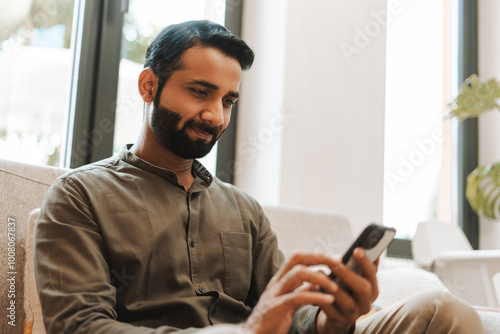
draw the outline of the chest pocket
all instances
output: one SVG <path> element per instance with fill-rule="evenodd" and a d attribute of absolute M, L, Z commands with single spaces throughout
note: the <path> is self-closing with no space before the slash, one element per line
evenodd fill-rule
<path fill-rule="evenodd" d="M 252 270 L 252 261 L 251 256 L 252 252 L 251 247 L 251 235 L 247 233 L 233 232 L 220 232 L 220 238 L 223 252 L 224 264 L 224 292 L 228 295 L 236 299 L 244 302 L 247 296 L 250 285 Z"/>

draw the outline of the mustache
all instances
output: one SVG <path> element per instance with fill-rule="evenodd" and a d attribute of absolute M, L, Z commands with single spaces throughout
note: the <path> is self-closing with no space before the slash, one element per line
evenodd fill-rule
<path fill-rule="evenodd" d="M 222 129 L 222 126 L 211 126 L 208 124 L 202 122 L 198 122 L 192 119 L 190 120 L 189 120 L 185 123 L 184 127 L 193 127 L 214 136 L 214 137 L 218 137 L 221 133 Z"/>

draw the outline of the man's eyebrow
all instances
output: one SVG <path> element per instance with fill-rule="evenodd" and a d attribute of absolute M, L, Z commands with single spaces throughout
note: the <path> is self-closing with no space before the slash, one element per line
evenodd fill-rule
<path fill-rule="evenodd" d="M 194 84 L 206 87 L 207 88 L 215 90 L 219 89 L 219 86 L 216 85 L 210 82 L 203 80 L 194 80 L 188 83 L 190 84 Z"/>
<path fill-rule="evenodd" d="M 203 80 L 195 80 L 188 83 L 193 84 L 199 85 L 213 90 L 218 90 L 219 88 L 220 87 L 210 82 Z M 231 91 L 226 94 L 237 99 L 238 97 L 239 99 L 239 93 L 237 92 Z"/>

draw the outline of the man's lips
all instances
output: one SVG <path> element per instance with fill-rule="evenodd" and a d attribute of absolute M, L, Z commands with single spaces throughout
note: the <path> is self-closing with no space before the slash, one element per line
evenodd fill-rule
<path fill-rule="evenodd" d="M 190 127 L 191 130 L 199 137 L 204 140 L 209 141 L 213 138 L 213 135 L 200 129 L 196 127 Z"/>

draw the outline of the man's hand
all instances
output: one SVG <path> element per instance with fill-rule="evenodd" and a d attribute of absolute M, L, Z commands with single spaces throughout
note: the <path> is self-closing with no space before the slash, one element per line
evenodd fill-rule
<path fill-rule="evenodd" d="M 325 265 L 332 269 L 338 266 L 339 262 L 325 255 L 306 253 L 298 253 L 291 258 L 272 278 L 244 326 L 248 330 L 255 334 L 266 333 L 288 333 L 294 312 L 302 305 L 318 305 L 329 312 L 334 317 L 333 304 L 340 289 L 327 275 L 320 271 L 313 270 L 308 266 Z M 318 290 L 320 286 L 326 293 Z M 329 315 L 326 319 L 333 320 Z"/>
<path fill-rule="evenodd" d="M 378 262 L 374 264 L 367 259 L 363 250 L 359 248 L 352 254 L 362 270 L 362 276 L 358 275 L 344 265 L 340 261 L 323 254 L 299 253 L 293 256 L 272 278 L 244 326 L 253 333 L 274 333 L 278 334 L 287 333 L 291 325 L 293 314 L 300 307 L 304 305 L 316 305 L 321 308 L 317 320 L 317 328 L 319 333 L 345 333 L 355 322 L 358 317 L 369 312 L 372 303 L 378 295 L 378 288 L 376 276 Z M 308 268 L 315 265 L 325 265 L 352 290 L 351 295 L 343 290 L 323 272 Z"/>
<path fill-rule="evenodd" d="M 340 279 L 352 290 L 351 295 L 339 288 L 334 294 L 335 300 L 334 304 L 324 305 L 319 305 L 321 310 L 317 318 L 317 329 L 320 334 L 325 333 L 345 333 L 355 322 L 358 317 L 369 312 L 371 305 L 378 295 L 378 287 L 376 275 L 378 265 L 378 261 L 374 264 L 366 257 L 363 249 L 357 248 L 353 255 L 362 271 L 362 276 L 358 275 L 342 264 L 336 266 L 331 268 L 333 273 Z"/>

